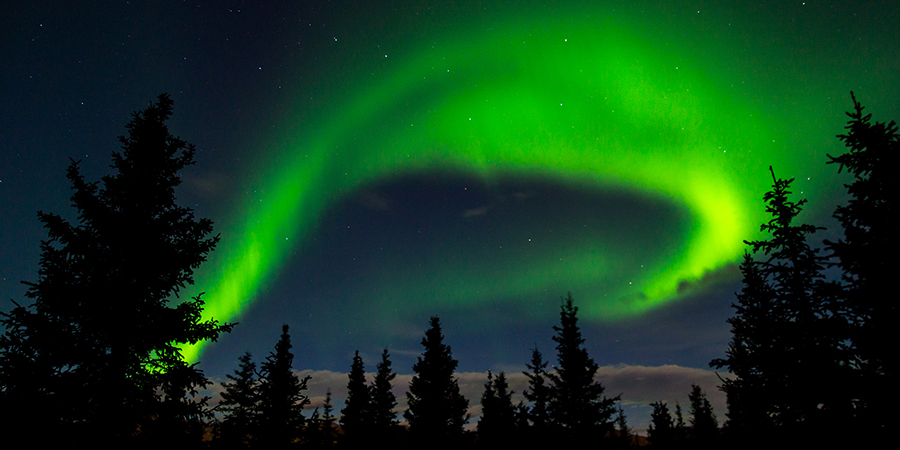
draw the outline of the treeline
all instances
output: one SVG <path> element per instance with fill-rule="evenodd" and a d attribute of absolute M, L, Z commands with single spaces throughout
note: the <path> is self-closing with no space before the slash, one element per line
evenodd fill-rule
<path fill-rule="evenodd" d="M 239 366 L 223 385 L 222 401 L 216 409 L 222 414 L 213 425 L 212 448 L 267 448 L 293 446 L 308 448 L 356 448 L 374 443 L 402 448 L 439 447 L 467 447 L 490 448 L 500 446 L 588 445 L 609 448 L 628 448 L 647 443 L 632 433 L 620 403 L 620 396 L 606 397 L 604 386 L 595 379 L 598 366 L 588 355 L 577 322 L 577 310 L 570 295 L 562 301 L 560 326 L 554 326 L 557 355 L 553 370 L 547 371 L 548 363 L 537 348 L 533 349 L 531 362 L 527 365 L 528 389 L 522 393 L 527 402 L 513 403 L 511 390 L 504 372 L 494 375 L 489 369 L 480 402 L 482 411 L 474 432 L 465 432 L 469 402 L 461 394 L 455 374 L 457 363 L 444 339 L 439 319 L 434 316 L 422 342 L 423 352 L 413 367 L 414 374 L 407 395 L 408 408 L 401 414 L 407 424 L 400 424 L 391 382 L 397 376 L 392 372 L 389 351 L 384 350 L 373 381 L 367 385 L 364 364 L 357 351 L 353 358 L 347 384 L 347 397 L 339 419 L 333 415 L 332 398 L 329 389 L 321 415 L 316 408 L 308 419 L 300 412 L 310 401 L 302 393 L 310 377 L 301 378 L 291 370 L 290 338 L 285 324 L 281 339 L 258 372 L 249 352 L 239 358 Z M 680 405 L 676 405 L 674 421 L 665 402 L 654 402 L 648 438 L 654 446 L 665 448 L 710 447 L 720 442 L 718 422 L 706 394 L 694 384 L 689 395 L 690 411 L 689 425 L 685 424 Z M 289 417 L 272 414 L 270 405 L 294 405 Z M 283 428 L 284 434 L 273 433 L 273 421 L 291 425 Z M 273 380 L 282 380 L 285 389 L 272 390 Z M 280 398 L 271 397 L 274 392 L 280 392 Z"/>
<path fill-rule="evenodd" d="M 391 382 L 394 378 L 388 351 L 384 350 L 372 384 L 366 385 L 364 364 L 357 351 L 348 374 L 347 398 L 339 420 L 332 415 L 330 392 L 321 416 L 317 408 L 307 420 L 300 412 L 310 399 L 301 394 L 308 382 L 290 370 L 289 338 L 286 325 L 281 339 L 258 373 L 249 353 L 241 357 L 239 367 L 226 383 L 219 409 L 223 415 L 216 425 L 212 446 L 218 448 L 269 448 L 301 445 L 312 448 L 342 447 L 354 448 L 373 443 L 412 448 L 476 446 L 485 448 L 516 443 L 527 445 L 538 443 L 576 445 L 607 443 L 614 448 L 628 448 L 631 437 L 622 408 L 616 406 L 621 397 L 607 397 L 603 385 L 594 379 L 599 366 L 588 356 L 577 322 L 577 310 L 570 295 L 561 305 L 561 324 L 554 327 L 557 356 L 555 368 L 549 371 L 541 353 L 534 348 L 531 363 L 527 365 L 528 390 L 523 393 L 528 402 L 515 404 L 504 372 L 495 375 L 489 371 L 481 399 L 482 413 L 475 433 L 463 432 L 468 420 L 469 401 L 461 395 L 456 374 L 457 363 L 444 339 L 439 318 L 433 317 L 422 341 L 423 352 L 412 368 L 414 373 L 406 395 L 408 407 L 402 414 L 407 423 L 401 427 L 396 410 L 397 402 L 391 390 Z M 276 404 L 293 405 L 289 417 L 273 414 L 269 409 Z M 273 390 L 274 380 L 282 380 L 283 389 Z M 276 420 L 284 433 L 274 433 Z"/>
<path fill-rule="evenodd" d="M 692 449 L 703 448 L 711 448 L 721 446 L 722 442 L 718 421 L 712 407 L 701 388 L 692 384 L 689 396 L 690 410 L 689 427 L 685 422 L 681 406 L 676 402 L 674 413 L 670 411 L 667 404 L 661 401 L 650 403 L 653 409 L 648 434 L 649 441 L 653 444 L 654 448 L 688 448 Z"/>

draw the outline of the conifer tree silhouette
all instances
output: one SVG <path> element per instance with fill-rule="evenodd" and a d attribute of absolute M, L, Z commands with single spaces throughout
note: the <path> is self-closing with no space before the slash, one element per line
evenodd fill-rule
<path fill-rule="evenodd" d="M 771 405 L 776 404 L 777 390 L 767 388 L 774 375 L 767 366 L 781 358 L 777 340 L 776 311 L 772 292 L 752 255 L 748 252 L 744 256 L 740 269 L 743 274 L 743 287 L 741 293 L 737 294 L 737 302 L 733 305 L 736 314 L 726 321 L 732 326 L 732 339 L 726 352 L 727 358 L 713 360 L 710 365 L 717 368 L 728 367 L 734 377 L 724 380 L 722 387 L 727 396 L 729 432 L 738 434 L 771 432 L 774 423 L 770 417 Z"/>
<path fill-rule="evenodd" d="M 56 214 L 39 212 L 38 217 L 48 231 L 49 239 L 42 242 L 39 275 L 26 294 L 33 304 L 16 307 L 1 320 L 7 331 L 0 338 L 0 389 L 4 411 L 0 423 L 19 432 L 37 424 L 44 435 L 69 442 L 105 440 L 108 445 L 132 443 L 168 433 L 186 437 L 186 426 L 199 431 L 200 420 L 207 417 L 206 399 L 194 396 L 199 389 L 210 384 L 200 370 L 182 359 L 180 346 L 217 338 L 220 333 L 230 331 L 232 325 L 201 319 L 204 303 L 199 296 L 191 300 L 175 300 L 185 287 L 193 283 L 193 272 L 218 243 L 209 219 L 196 219 L 191 209 L 177 206 L 175 195 L 183 170 L 194 163 L 194 146 L 170 134 L 166 123 L 172 112 L 172 100 L 165 93 L 146 109 L 135 113 L 126 127 L 128 135 L 119 137 L 122 152 L 112 152 L 112 173 L 95 182 L 86 181 L 77 160 L 71 163 L 66 174 L 74 189 L 71 199 L 78 215 L 75 224 Z"/>
<path fill-rule="evenodd" d="M 477 428 L 480 440 L 487 434 L 491 433 L 491 423 L 493 418 L 490 414 L 496 397 L 492 372 L 488 369 L 487 376 L 487 381 L 484 386 L 484 389 L 481 400 L 482 412 L 482 416 L 477 425 Z M 488 413 L 486 422 L 485 420 L 485 409 Z"/>
<path fill-rule="evenodd" d="M 628 425 L 626 416 L 623 408 L 620 403 L 617 408 L 617 413 L 615 422 L 616 424 L 616 437 L 614 441 L 616 448 L 625 449 L 630 448 L 632 437 L 632 430 Z"/>
<path fill-rule="evenodd" d="M 439 317 L 431 317 L 431 325 L 421 343 L 425 350 L 413 367 L 415 374 L 411 381 L 407 394 L 408 408 L 404 415 L 408 422 L 413 439 L 420 443 L 426 441 L 439 446 L 451 446 L 458 441 L 468 420 L 468 401 L 460 393 L 457 379 L 454 375 L 458 362 L 452 358 L 450 346 L 443 343 L 443 337 Z"/>
<path fill-rule="evenodd" d="M 885 434 L 893 424 L 891 419 L 896 396 L 883 394 L 897 391 L 898 359 L 894 352 L 886 351 L 884 345 L 894 339 L 894 327 L 898 320 L 897 302 L 885 296 L 893 290 L 897 256 L 900 252 L 900 221 L 895 220 L 900 189 L 897 173 L 900 168 L 900 134 L 896 123 L 873 122 L 851 91 L 854 111 L 846 113 L 850 118 L 846 127 L 847 133 L 837 136 L 850 150 L 836 157 L 828 156 L 830 164 L 837 164 L 839 173 L 845 169 L 853 178 L 851 183 L 845 185 L 850 198 L 846 205 L 837 206 L 834 216 L 843 227 L 844 237 L 836 242 L 824 241 L 842 274 L 843 288 L 841 294 L 849 314 L 847 335 L 852 344 L 853 366 L 859 368 L 858 378 L 844 384 L 854 388 L 848 396 L 856 400 L 853 409 L 859 415 L 858 425 L 875 434 Z"/>
<path fill-rule="evenodd" d="M 323 448 L 330 448 L 334 446 L 336 438 L 336 433 L 334 423 L 332 396 L 331 390 L 330 388 L 326 390 L 326 396 L 323 407 L 323 413 L 321 423 L 320 425 L 322 437 L 322 444 Z"/>
<path fill-rule="evenodd" d="M 735 377 L 725 380 L 722 387 L 728 397 L 729 431 L 752 438 L 777 432 L 784 435 L 816 432 L 826 422 L 825 418 L 842 400 L 832 395 L 832 381 L 823 375 L 827 374 L 843 379 L 841 333 L 836 333 L 835 320 L 841 313 L 823 277 L 824 257 L 808 243 L 808 236 L 821 228 L 806 224 L 794 224 L 806 200 L 794 202 L 789 199 L 792 180 L 778 179 L 770 166 L 773 179 L 773 189 L 765 194 L 766 209 L 772 218 L 761 226 L 761 230 L 771 235 L 769 240 L 746 242 L 754 254 L 762 254 L 758 260 L 748 253 L 741 266 L 744 277 L 744 286 L 735 305 L 736 315 L 727 321 L 732 325 L 733 336 L 725 358 L 712 361 L 711 365 L 718 368 L 727 367 Z"/>
<path fill-rule="evenodd" d="M 259 399 L 259 381 L 257 377 L 256 365 L 252 360 L 251 352 L 246 352 L 239 358 L 239 366 L 234 373 L 226 376 L 230 381 L 222 383 L 224 390 L 221 395 L 222 399 L 217 409 L 224 413 L 219 425 L 219 440 L 234 448 L 247 448 L 253 444 L 253 439 L 257 434 Z"/>
<path fill-rule="evenodd" d="M 397 404 L 396 398 L 392 391 L 392 382 L 396 376 L 392 371 L 388 350 L 384 348 L 381 361 L 377 366 L 377 371 L 370 389 L 370 417 L 373 437 L 381 441 L 391 440 L 396 431 L 397 419 L 394 410 Z"/>
<path fill-rule="evenodd" d="M 348 376 L 348 393 L 340 422 L 343 428 L 346 439 L 352 447 L 361 444 L 368 434 L 371 421 L 370 412 L 370 398 L 369 389 L 366 384 L 364 365 L 358 351 L 356 351 L 352 361 L 351 370 Z"/>
<path fill-rule="evenodd" d="M 516 424 L 515 409 L 512 403 L 511 397 L 513 393 L 510 389 L 504 372 L 502 372 L 494 379 L 493 374 L 488 369 L 488 379 L 481 399 L 482 415 L 477 426 L 479 442 L 483 445 L 492 446 L 512 439 Z"/>
<path fill-rule="evenodd" d="M 605 388 L 594 377 L 599 367 L 588 355 L 587 350 L 583 347 L 584 341 L 577 324 L 577 308 L 573 304 L 573 300 L 570 293 L 563 301 L 560 313 L 561 321 L 560 326 L 553 327 L 557 334 L 552 339 L 557 343 L 558 361 L 555 372 L 547 373 L 552 383 L 549 409 L 550 417 L 555 425 L 564 429 L 568 436 L 578 441 L 591 437 L 610 436 L 614 433 L 615 402 L 619 401 L 619 396 L 608 398 L 604 395 Z"/>
<path fill-rule="evenodd" d="M 650 404 L 653 408 L 651 415 L 651 420 L 648 430 L 648 437 L 654 447 L 668 448 L 672 446 L 674 438 L 674 425 L 671 415 L 665 402 L 659 401 Z"/>
<path fill-rule="evenodd" d="M 333 409 L 331 391 L 329 387 L 326 392 L 326 396 L 323 405 L 323 413 L 319 415 L 319 408 L 315 408 L 307 422 L 305 430 L 303 442 L 305 448 L 320 449 L 325 449 L 334 447 L 336 434 L 334 428 L 334 417 L 332 413 Z"/>
<path fill-rule="evenodd" d="M 534 432 L 538 434 L 546 433 L 550 424 L 549 407 L 551 399 L 551 393 L 546 371 L 548 363 L 544 361 L 541 354 L 536 345 L 532 352 L 532 359 L 530 364 L 525 364 L 529 371 L 523 373 L 529 379 L 529 389 L 523 392 L 524 397 L 532 404 L 528 412 L 528 417 Z"/>
<path fill-rule="evenodd" d="M 684 421 L 682 409 L 679 403 L 676 401 L 675 415 L 674 430 L 674 440 L 677 442 L 683 442 L 686 438 L 686 426 Z"/>
<path fill-rule="evenodd" d="M 690 420 L 692 436 L 699 445 L 704 446 L 710 446 L 718 435 L 718 422 L 713 411 L 713 409 L 705 394 L 698 385 L 693 384 L 689 395 L 691 419 Z"/>
<path fill-rule="evenodd" d="M 304 394 L 310 377 L 300 378 L 292 369 L 293 357 L 288 324 L 282 326 L 282 334 L 275 347 L 275 351 L 269 354 L 261 366 L 261 374 L 259 388 L 259 443 L 262 448 L 286 448 L 294 445 L 300 438 L 305 419 L 302 413 L 303 408 L 310 402 L 308 397 Z"/>

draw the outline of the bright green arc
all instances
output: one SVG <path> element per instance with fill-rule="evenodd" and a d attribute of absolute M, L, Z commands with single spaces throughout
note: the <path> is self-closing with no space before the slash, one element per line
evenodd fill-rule
<path fill-rule="evenodd" d="M 491 30 L 425 46 L 376 81 L 374 77 L 348 104 L 335 105 L 331 117 L 306 127 L 304 135 L 289 142 L 284 159 L 268 162 L 257 171 L 264 186 L 241 206 L 242 221 L 231 228 L 201 282 L 208 289 L 206 317 L 234 321 L 275 277 L 285 260 L 314 233 L 323 211 L 359 187 L 401 175 L 426 171 L 444 171 L 478 176 L 488 180 L 511 174 L 541 177 L 580 187 L 624 190 L 638 195 L 661 196 L 690 210 L 692 221 L 682 248 L 631 277 L 603 300 L 583 295 L 581 308 L 586 318 L 614 318 L 637 314 L 678 297 L 680 283 L 695 281 L 707 273 L 737 260 L 743 251 L 742 240 L 756 235 L 761 218 L 759 199 L 767 184 L 762 161 L 770 151 L 775 132 L 737 97 L 724 94 L 700 71 L 681 66 L 647 45 L 633 32 L 599 19 L 578 19 L 528 26 L 518 21 L 494 25 Z M 502 288 L 510 292 L 534 292 L 562 276 L 579 286 L 610 273 L 619 273 L 616 255 L 603 248 L 573 248 L 569 258 L 546 257 L 543 266 L 518 273 L 510 269 L 479 297 L 461 283 L 440 284 L 441 274 L 422 274 L 449 302 L 489 300 Z M 187 360 L 198 360 L 201 344 L 184 349 Z"/>

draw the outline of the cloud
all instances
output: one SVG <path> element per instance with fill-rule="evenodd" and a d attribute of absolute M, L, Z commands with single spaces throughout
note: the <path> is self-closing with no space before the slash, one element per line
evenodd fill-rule
<path fill-rule="evenodd" d="M 724 413 L 725 401 L 724 394 L 716 388 L 721 382 L 715 372 L 707 369 L 693 368 L 674 365 L 652 366 L 622 365 L 602 366 L 598 371 L 597 378 L 606 388 L 607 394 L 614 395 L 621 393 L 623 403 L 646 405 L 656 401 L 665 401 L 671 403 L 677 401 L 683 405 L 687 403 L 687 397 L 692 384 L 697 384 L 704 390 L 716 410 Z"/>

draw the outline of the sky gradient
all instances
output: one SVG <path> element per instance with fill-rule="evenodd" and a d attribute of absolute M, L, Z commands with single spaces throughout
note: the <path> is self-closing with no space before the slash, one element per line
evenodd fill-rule
<path fill-rule="evenodd" d="M 298 370 L 320 371 L 322 380 L 340 379 L 358 348 L 371 369 L 385 347 L 391 349 L 396 372 L 409 374 L 430 315 L 440 315 L 449 345 L 479 395 L 485 370 L 521 372 L 535 344 L 552 359 L 552 326 L 557 323 L 560 297 L 573 292 L 590 354 L 604 367 L 611 396 L 622 392 L 632 425 L 646 426 L 651 400 L 685 401 L 692 381 L 704 385 L 721 420 L 725 406 L 707 362 L 724 354 L 743 240 L 757 238 L 765 214 L 762 196 L 771 185 L 770 164 L 778 177 L 794 178 L 795 198 L 809 199 L 802 219 L 831 228 L 818 237 L 836 235 L 830 216 L 847 180 L 826 159 L 843 151 L 839 140 L 853 90 L 877 121 L 900 118 L 898 30 L 890 24 L 900 13 L 894 2 L 628 2 L 463 2 L 434 7 L 415 2 L 266 2 L 107 2 L 85 8 L 40 1 L 16 6 L 0 21 L 4 64 L 0 124 L 0 243 L 0 295 L 22 303 L 26 280 L 35 280 L 42 230 L 34 212 L 42 210 L 72 218 L 64 172 L 70 158 L 79 159 L 89 179 L 105 174 L 131 111 L 142 109 L 162 91 L 176 102 L 169 129 L 198 148 L 197 164 L 185 172 L 179 201 L 214 221 L 222 242 L 185 294 L 205 293 L 209 317 L 241 323 L 219 342 L 186 352 L 214 379 L 224 379 L 245 349 L 262 359 L 277 341 L 280 324 L 290 323 Z"/>

